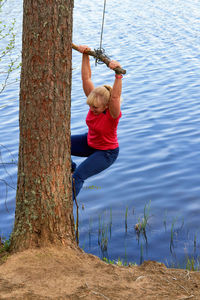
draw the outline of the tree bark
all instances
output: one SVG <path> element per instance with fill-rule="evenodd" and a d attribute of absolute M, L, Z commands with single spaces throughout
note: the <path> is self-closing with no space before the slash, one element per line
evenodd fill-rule
<path fill-rule="evenodd" d="M 18 181 L 16 199 L 15 224 L 11 239 L 11 250 L 19 251 L 27 248 L 45 246 L 52 244 L 65 245 L 75 241 L 74 228 L 71 174 L 70 114 L 71 96 L 72 44 L 72 26 L 73 0 L 24 0 L 22 55 L 22 66 L 20 88 L 20 113 L 19 117 L 20 133 L 18 172 Z"/>

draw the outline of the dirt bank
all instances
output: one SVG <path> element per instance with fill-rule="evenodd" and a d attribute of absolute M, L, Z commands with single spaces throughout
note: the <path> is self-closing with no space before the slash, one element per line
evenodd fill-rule
<path fill-rule="evenodd" d="M 154 262 L 144 262 L 141 266 L 127 267 L 122 267 L 111 265 L 105 263 L 95 256 L 86 254 L 81 250 L 70 246 L 66 249 L 60 248 L 46 248 L 35 250 L 29 250 L 12 255 L 4 263 L 0 265 L 0 299 L 18 300 L 35 299 L 49 299 L 90 300 L 123 300 L 142 299 L 146 300 L 151 299 L 165 299 L 172 300 L 177 299 L 181 300 L 192 299 L 200 299 L 200 273 L 174 269 L 168 269 L 162 264 Z"/>

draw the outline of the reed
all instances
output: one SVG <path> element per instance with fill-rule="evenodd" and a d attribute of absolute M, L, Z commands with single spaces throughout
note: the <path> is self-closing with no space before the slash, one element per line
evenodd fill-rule
<path fill-rule="evenodd" d="M 196 253 L 197 245 L 197 234 L 195 232 L 194 241 L 194 253 Z"/>
<path fill-rule="evenodd" d="M 164 224 L 165 232 L 167 231 L 167 211 L 165 210 L 163 224 Z"/>
<path fill-rule="evenodd" d="M 190 244 L 194 252 L 192 257 L 186 256 L 184 260 L 181 259 L 181 263 L 178 262 L 175 251 L 175 242 L 179 242 L 178 238 L 180 233 L 181 233 L 184 225 L 184 219 L 177 228 L 177 222 L 178 218 L 174 217 L 171 224 L 171 228 L 167 222 L 167 215 L 166 210 L 163 223 L 165 230 L 169 232 L 168 238 L 170 241 L 170 251 L 172 255 L 172 261 L 167 267 L 173 267 L 196 271 L 200 269 L 200 257 L 197 258 L 196 253 L 199 246 L 197 237 L 198 236 L 196 231 L 193 236 L 193 240 L 190 239 Z M 113 212 L 111 207 L 110 209 L 105 211 L 98 216 L 99 221 L 98 230 L 98 242 L 99 248 L 102 253 L 102 257 L 108 257 L 108 246 L 112 236 L 113 216 Z M 143 216 L 138 218 L 138 222 L 135 226 L 135 230 L 139 239 L 141 233 L 146 242 L 146 247 L 148 251 L 147 237 L 146 232 L 149 225 L 149 221 L 151 216 L 151 201 L 145 204 L 143 212 Z M 124 246 L 125 250 L 125 255 L 124 260 L 118 259 L 115 263 L 122 266 L 131 265 L 128 262 L 128 254 L 127 249 L 128 245 L 127 243 L 131 242 L 130 238 L 133 232 L 131 232 L 131 227 L 129 236 L 126 235 L 128 230 L 128 225 L 129 209 L 130 208 L 126 207 L 124 218 L 125 226 L 125 242 Z M 144 243 L 138 239 L 138 245 L 139 255 L 138 259 L 141 264 L 144 260 Z M 89 248 L 93 247 L 92 246 L 92 229 L 94 217 L 89 219 L 89 230 L 88 234 L 89 240 Z M 103 259 L 108 263 L 113 263 L 115 262 L 107 258 Z M 187 235 L 188 240 L 190 235 Z M 165 258 L 162 259 L 166 262 Z"/>
<path fill-rule="evenodd" d="M 140 251 L 140 264 L 142 264 L 144 260 L 143 249 L 143 245 L 141 242 Z"/>
<path fill-rule="evenodd" d="M 99 218 L 99 222 L 98 235 L 98 243 L 103 254 L 104 253 L 107 251 L 108 243 L 108 226 L 109 228 L 108 224 L 106 224 L 104 220 L 100 214 Z"/>
<path fill-rule="evenodd" d="M 110 208 L 110 218 L 109 227 L 110 237 L 111 239 L 112 231 L 112 208 Z"/>
<path fill-rule="evenodd" d="M 128 207 L 126 207 L 125 216 L 125 231 L 127 234 L 127 228 L 128 228 L 127 224 L 128 224 L 127 220 L 128 216 Z"/>
<path fill-rule="evenodd" d="M 170 243 L 170 252 L 173 253 L 174 243 L 174 234 L 175 230 L 174 232 L 174 226 L 177 220 L 177 216 L 176 218 L 173 218 L 173 221 L 171 227 Z"/>
<path fill-rule="evenodd" d="M 89 222 L 89 230 L 88 234 L 89 242 L 89 248 L 91 248 L 91 244 L 92 232 L 92 224 L 93 220 L 92 217 L 90 217 Z"/>
<path fill-rule="evenodd" d="M 135 230 L 139 238 L 140 233 L 142 233 L 145 238 L 146 242 L 147 241 L 146 230 L 146 228 L 148 224 L 150 216 L 150 208 L 151 202 L 150 200 L 149 204 L 145 204 L 144 211 L 144 215 L 141 221 L 140 218 L 138 218 L 138 222 L 135 226 Z"/>

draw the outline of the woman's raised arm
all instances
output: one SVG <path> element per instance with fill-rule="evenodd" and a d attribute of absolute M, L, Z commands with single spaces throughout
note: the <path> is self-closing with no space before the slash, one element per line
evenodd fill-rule
<path fill-rule="evenodd" d="M 111 115 L 115 120 L 119 116 L 121 108 L 121 101 L 122 83 L 122 77 L 124 77 L 120 74 L 115 74 L 115 79 L 111 94 L 111 97 L 109 103 L 109 110 Z M 121 66 L 117 61 L 113 61 L 113 60 L 109 63 L 109 67 L 112 69 L 114 69 Z"/>
<path fill-rule="evenodd" d="M 83 52 L 86 50 L 90 50 L 89 46 L 81 45 L 79 46 L 78 47 L 78 51 L 82 53 L 83 53 L 82 60 L 82 66 L 81 70 L 82 80 L 83 89 L 85 93 L 85 94 L 87 97 L 94 88 L 94 85 L 91 79 L 91 74 L 90 59 L 88 55 Z"/>

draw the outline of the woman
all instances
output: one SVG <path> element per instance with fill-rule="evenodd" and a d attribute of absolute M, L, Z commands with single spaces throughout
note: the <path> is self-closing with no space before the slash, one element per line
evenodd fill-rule
<path fill-rule="evenodd" d="M 117 128 L 119 120 L 121 116 L 120 104 L 121 100 L 122 80 L 122 75 L 116 74 L 113 87 L 105 85 L 95 88 L 91 79 L 91 72 L 89 56 L 84 52 L 91 49 L 86 46 L 82 45 L 77 48 L 79 52 L 83 53 L 82 62 L 82 69 L 81 69 L 83 89 L 87 98 L 87 103 L 90 108 L 86 118 L 86 123 L 88 127 L 88 133 L 80 135 L 71 136 L 71 155 L 83 157 L 88 157 L 76 168 L 76 164 L 72 161 L 73 182 L 75 183 L 75 191 L 77 196 L 81 189 L 85 180 L 90 177 L 101 172 L 113 164 L 117 157 L 119 152 L 119 147 L 117 137 Z M 115 69 L 117 67 L 121 67 L 117 61 L 112 61 L 108 64 L 111 69 Z"/>

